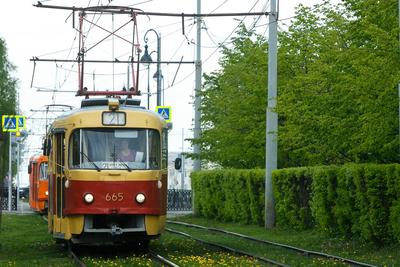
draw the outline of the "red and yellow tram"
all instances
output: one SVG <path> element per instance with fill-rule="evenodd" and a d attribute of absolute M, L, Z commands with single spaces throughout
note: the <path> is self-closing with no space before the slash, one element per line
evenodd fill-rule
<path fill-rule="evenodd" d="M 30 184 L 29 189 L 29 204 L 31 208 L 37 212 L 42 213 L 47 212 L 48 204 L 48 181 L 47 177 L 48 157 L 43 155 L 36 156 L 31 156 L 28 167 L 29 179 Z"/>
<path fill-rule="evenodd" d="M 45 143 L 45 154 L 49 154 L 49 201 L 48 224 L 49 231 L 56 239 L 67 240 L 73 243 L 122 242 L 139 243 L 147 247 L 149 239 L 158 237 L 164 228 L 166 217 L 167 185 L 167 153 L 169 124 L 158 114 L 140 107 L 138 101 L 130 99 L 105 98 L 107 99 L 84 99 L 80 108 L 56 119 L 50 127 L 49 135 Z"/>

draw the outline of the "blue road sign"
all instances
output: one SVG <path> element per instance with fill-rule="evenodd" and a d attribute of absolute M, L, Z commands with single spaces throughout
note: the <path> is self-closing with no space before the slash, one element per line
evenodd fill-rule
<path fill-rule="evenodd" d="M 164 118 L 166 122 L 171 122 L 172 118 L 171 113 L 171 107 L 169 106 L 157 106 L 156 108 L 156 112 Z"/>
<path fill-rule="evenodd" d="M 15 116 L 11 115 L 3 115 L 2 118 L 2 128 L 4 132 L 16 132 L 17 130 L 17 119 Z"/>
<path fill-rule="evenodd" d="M 26 128 L 26 117 L 24 116 L 17 116 L 17 120 L 18 124 L 17 126 L 18 130 L 21 130 Z"/>

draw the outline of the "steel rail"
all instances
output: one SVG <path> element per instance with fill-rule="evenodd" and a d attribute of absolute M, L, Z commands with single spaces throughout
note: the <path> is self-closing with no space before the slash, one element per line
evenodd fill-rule
<path fill-rule="evenodd" d="M 149 254 L 151 258 L 153 258 L 159 262 L 166 265 L 166 266 L 173 267 L 178 267 L 180 266 L 171 261 L 152 251 L 149 251 Z"/>
<path fill-rule="evenodd" d="M 86 265 L 83 261 L 82 262 L 79 258 L 73 251 L 72 249 L 72 245 L 69 241 L 68 244 L 68 252 L 71 257 L 76 265 L 79 267 L 86 267 Z"/>
<path fill-rule="evenodd" d="M 167 220 L 167 223 L 179 225 L 211 231 L 218 232 L 226 234 L 261 243 L 279 247 L 284 248 L 298 252 L 303 254 L 307 256 L 314 256 L 331 259 L 338 260 L 345 263 L 349 264 L 353 266 L 370 267 L 378 267 L 374 265 L 345 258 L 338 256 L 320 252 L 302 249 L 297 247 L 279 243 L 271 241 L 265 240 L 260 239 L 245 235 L 225 230 L 221 229 L 192 224 L 183 222 Z"/>
<path fill-rule="evenodd" d="M 251 257 L 264 262 L 275 265 L 276 266 L 284 267 L 288 267 L 290 266 L 279 262 L 263 257 L 258 256 L 253 254 L 238 250 L 222 245 L 206 241 L 192 236 L 186 233 L 166 228 L 165 230 L 168 232 L 173 233 L 179 235 L 181 235 L 194 240 L 203 244 L 215 247 L 235 254 Z"/>

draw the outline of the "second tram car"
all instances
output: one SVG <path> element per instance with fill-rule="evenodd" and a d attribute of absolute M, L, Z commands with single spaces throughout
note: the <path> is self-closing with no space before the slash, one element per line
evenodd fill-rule
<path fill-rule="evenodd" d="M 29 179 L 30 184 L 29 187 L 29 204 L 32 209 L 37 212 L 42 213 L 47 212 L 48 204 L 48 182 L 47 175 L 48 161 L 48 157 L 43 155 L 39 155 L 35 156 L 31 156 L 28 167 Z"/>
<path fill-rule="evenodd" d="M 45 142 L 45 153 L 49 155 L 49 200 L 48 229 L 56 239 L 70 241 L 74 243 L 97 243 L 122 242 L 137 243 L 147 247 L 149 239 L 158 237 L 164 228 L 166 219 L 168 134 L 171 125 L 155 112 L 147 110 L 139 106 L 140 100 L 107 98 L 105 99 L 84 99 L 80 108 L 56 119 L 50 127 L 49 135 Z"/>

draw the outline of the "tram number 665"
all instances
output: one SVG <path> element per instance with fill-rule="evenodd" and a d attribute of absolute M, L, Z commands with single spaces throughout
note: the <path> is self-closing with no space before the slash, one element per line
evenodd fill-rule
<path fill-rule="evenodd" d="M 105 197 L 105 200 L 109 202 L 110 201 L 116 202 L 117 201 L 122 201 L 124 198 L 123 193 L 107 193 Z"/>

